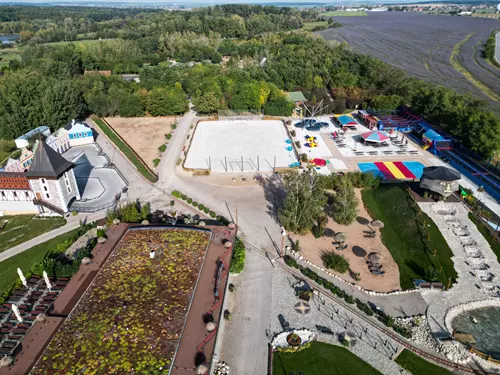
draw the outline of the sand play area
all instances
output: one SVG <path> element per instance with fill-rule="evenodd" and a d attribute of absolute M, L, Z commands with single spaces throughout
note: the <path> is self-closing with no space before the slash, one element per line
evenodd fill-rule
<path fill-rule="evenodd" d="M 165 134 L 170 133 L 172 128 L 169 126 L 176 122 L 176 117 L 140 117 L 132 118 L 110 117 L 105 119 L 108 123 L 142 159 L 150 168 L 154 168 L 153 161 L 159 154 L 158 147 L 165 143 Z"/>
<path fill-rule="evenodd" d="M 326 236 L 317 239 L 310 233 L 301 236 L 293 235 L 292 238 L 300 241 L 300 254 L 306 259 L 317 265 L 322 266 L 321 254 L 325 251 L 331 251 L 344 256 L 347 260 L 353 272 L 359 273 L 361 279 L 358 283 L 350 276 L 348 271 L 344 274 L 340 274 L 332 270 L 329 271 L 338 275 L 347 281 L 356 283 L 365 289 L 381 292 L 387 292 L 395 290 L 400 290 L 399 274 L 399 270 L 389 251 L 382 242 L 378 229 L 376 237 L 371 238 L 366 236 L 365 233 L 372 231 L 368 224 L 373 220 L 368 214 L 362 203 L 360 190 L 356 188 L 356 195 L 360 203 L 358 207 L 358 216 L 355 222 L 349 226 L 339 225 L 330 218 L 325 232 Z M 382 269 L 386 274 L 379 276 L 371 274 L 366 263 L 366 256 L 372 252 L 378 253 L 381 259 Z M 345 232 L 347 235 L 347 241 L 348 247 L 344 250 L 340 251 L 335 249 L 336 242 L 332 235 L 337 232 Z"/>
<path fill-rule="evenodd" d="M 287 168 L 297 161 L 291 142 L 282 121 L 270 120 L 247 121 L 237 120 L 235 121 L 204 121 L 198 123 L 184 164 L 184 168 L 208 170 L 220 173 L 269 172 L 275 168 Z"/>

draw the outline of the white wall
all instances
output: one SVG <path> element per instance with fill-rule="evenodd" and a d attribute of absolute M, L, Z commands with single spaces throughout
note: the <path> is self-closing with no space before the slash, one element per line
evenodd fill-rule
<path fill-rule="evenodd" d="M 32 214 L 39 214 L 38 207 L 31 201 L 4 201 L 0 200 L 0 212 L 6 215 Z"/>
<path fill-rule="evenodd" d="M 85 137 L 81 138 L 69 139 L 70 145 L 71 147 L 76 146 L 88 144 L 93 144 L 94 142 L 94 138 L 92 137 Z"/>

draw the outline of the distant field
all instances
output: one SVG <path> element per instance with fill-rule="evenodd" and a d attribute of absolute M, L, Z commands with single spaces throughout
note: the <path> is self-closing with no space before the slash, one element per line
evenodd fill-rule
<path fill-rule="evenodd" d="M 78 48 L 83 49 L 94 46 L 96 46 L 102 43 L 106 44 L 115 42 L 118 39 L 102 39 L 100 40 L 84 40 L 78 41 L 58 42 L 48 43 L 45 45 L 54 46 L 61 46 L 65 45 L 72 44 L 76 45 Z"/>
<path fill-rule="evenodd" d="M 449 61 L 455 47 L 459 44 L 459 49 L 454 57 L 472 76 L 498 95 L 500 95 L 500 69 L 493 67 L 483 57 L 484 44 L 493 30 L 498 29 L 498 20 L 475 17 L 457 17 L 420 14 L 412 12 L 370 12 L 365 18 L 345 17 L 342 21 L 343 27 L 317 32 L 326 39 L 348 43 L 355 52 L 369 54 L 405 71 L 409 74 L 436 84 L 443 85 L 464 93 L 469 93 L 488 102 L 495 113 L 500 114 L 500 103 L 485 93 L 480 87 L 464 77 Z M 464 43 L 460 44 L 469 35 L 472 35 Z"/>
<path fill-rule="evenodd" d="M 365 16 L 368 14 L 364 11 L 355 11 L 351 12 L 343 11 L 330 11 L 328 12 L 322 13 L 321 16 L 331 17 L 348 16 Z"/>
<path fill-rule="evenodd" d="M 328 27 L 328 23 L 325 21 L 319 21 L 317 22 L 307 22 L 303 23 L 303 25 L 302 29 L 310 31 L 311 30 L 315 28 L 315 27 L 322 26 Z"/>

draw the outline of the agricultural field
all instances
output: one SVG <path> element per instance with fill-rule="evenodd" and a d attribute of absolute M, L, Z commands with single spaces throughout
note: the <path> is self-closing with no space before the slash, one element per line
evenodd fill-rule
<path fill-rule="evenodd" d="M 171 229 L 139 229 L 128 232 L 113 252 L 87 292 L 59 330 L 33 370 L 33 375 L 52 374 L 96 374 L 97 368 L 101 374 L 142 374 L 157 375 L 167 373 L 178 345 L 209 240 L 209 233 L 195 230 Z M 156 257 L 150 260 L 149 251 L 156 249 Z"/>
<path fill-rule="evenodd" d="M 341 17 L 360 16 L 365 16 L 368 14 L 364 11 L 354 11 L 350 12 L 344 11 L 331 11 L 323 13 L 322 12 L 321 16 L 328 17 Z"/>
<path fill-rule="evenodd" d="M 328 25 L 327 21 L 318 21 L 314 22 L 304 22 L 302 28 L 302 29 L 310 31 L 314 29 L 316 27 L 328 27 Z"/>
<path fill-rule="evenodd" d="M 15 52 L 10 52 L 0 51 L 0 68 L 4 67 L 5 66 L 9 66 L 10 61 L 15 60 L 20 60 L 21 58 L 19 54 Z"/>
<path fill-rule="evenodd" d="M 495 112 L 500 113 L 500 102 L 480 88 L 482 84 L 497 95 L 500 95 L 500 69 L 492 66 L 483 57 L 484 44 L 493 30 L 498 29 L 498 21 L 491 19 L 481 18 L 428 15 L 409 12 L 373 12 L 362 18 L 352 17 L 342 19 L 343 28 L 323 30 L 318 33 L 326 39 L 342 41 L 347 41 L 354 51 L 371 55 L 407 72 L 412 75 L 431 82 L 449 87 L 461 92 L 468 92 L 481 99 L 488 101 Z M 468 79 L 451 64 L 454 47 L 458 48 L 455 59 L 480 84 Z M 459 44 L 468 37 L 465 43 Z"/>

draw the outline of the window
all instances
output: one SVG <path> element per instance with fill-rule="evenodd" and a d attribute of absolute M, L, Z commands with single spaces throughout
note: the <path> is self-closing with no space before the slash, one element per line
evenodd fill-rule
<path fill-rule="evenodd" d="M 46 191 L 47 193 L 48 189 L 47 186 L 44 186 L 44 191 Z"/>
<path fill-rule="evenodd" d="M 2 191 L 1 194 L 2 199 L 5 200 L 6 198 L 5 192 Z"/>
<path fill-rule="evenodd" d="M 29 193 L 27 192 L 25 192 L 25 196 L 28 200 L 30 198 L 29 195 Z"/>
<path fill-rule="evenodd" d="M 67 188 L 68 193 L 71 193 L 71 189 L 68 183 Z"/>
<path fill-rule="evenodd" d="M 16 192 L 13 192 L 14 199 L 17 199 L 18 197 Z"/>
<path fill-rule="evenodd" d="M 41 180 L 42 184 L 45 184 L 46 182 L 46 180 L 42 178 Z"/>
<path fill-rule="evenodd" d="M 49 199 L 50 199 L 50 197 L 49 193 L 46 193 L 46 198 Z"/>

